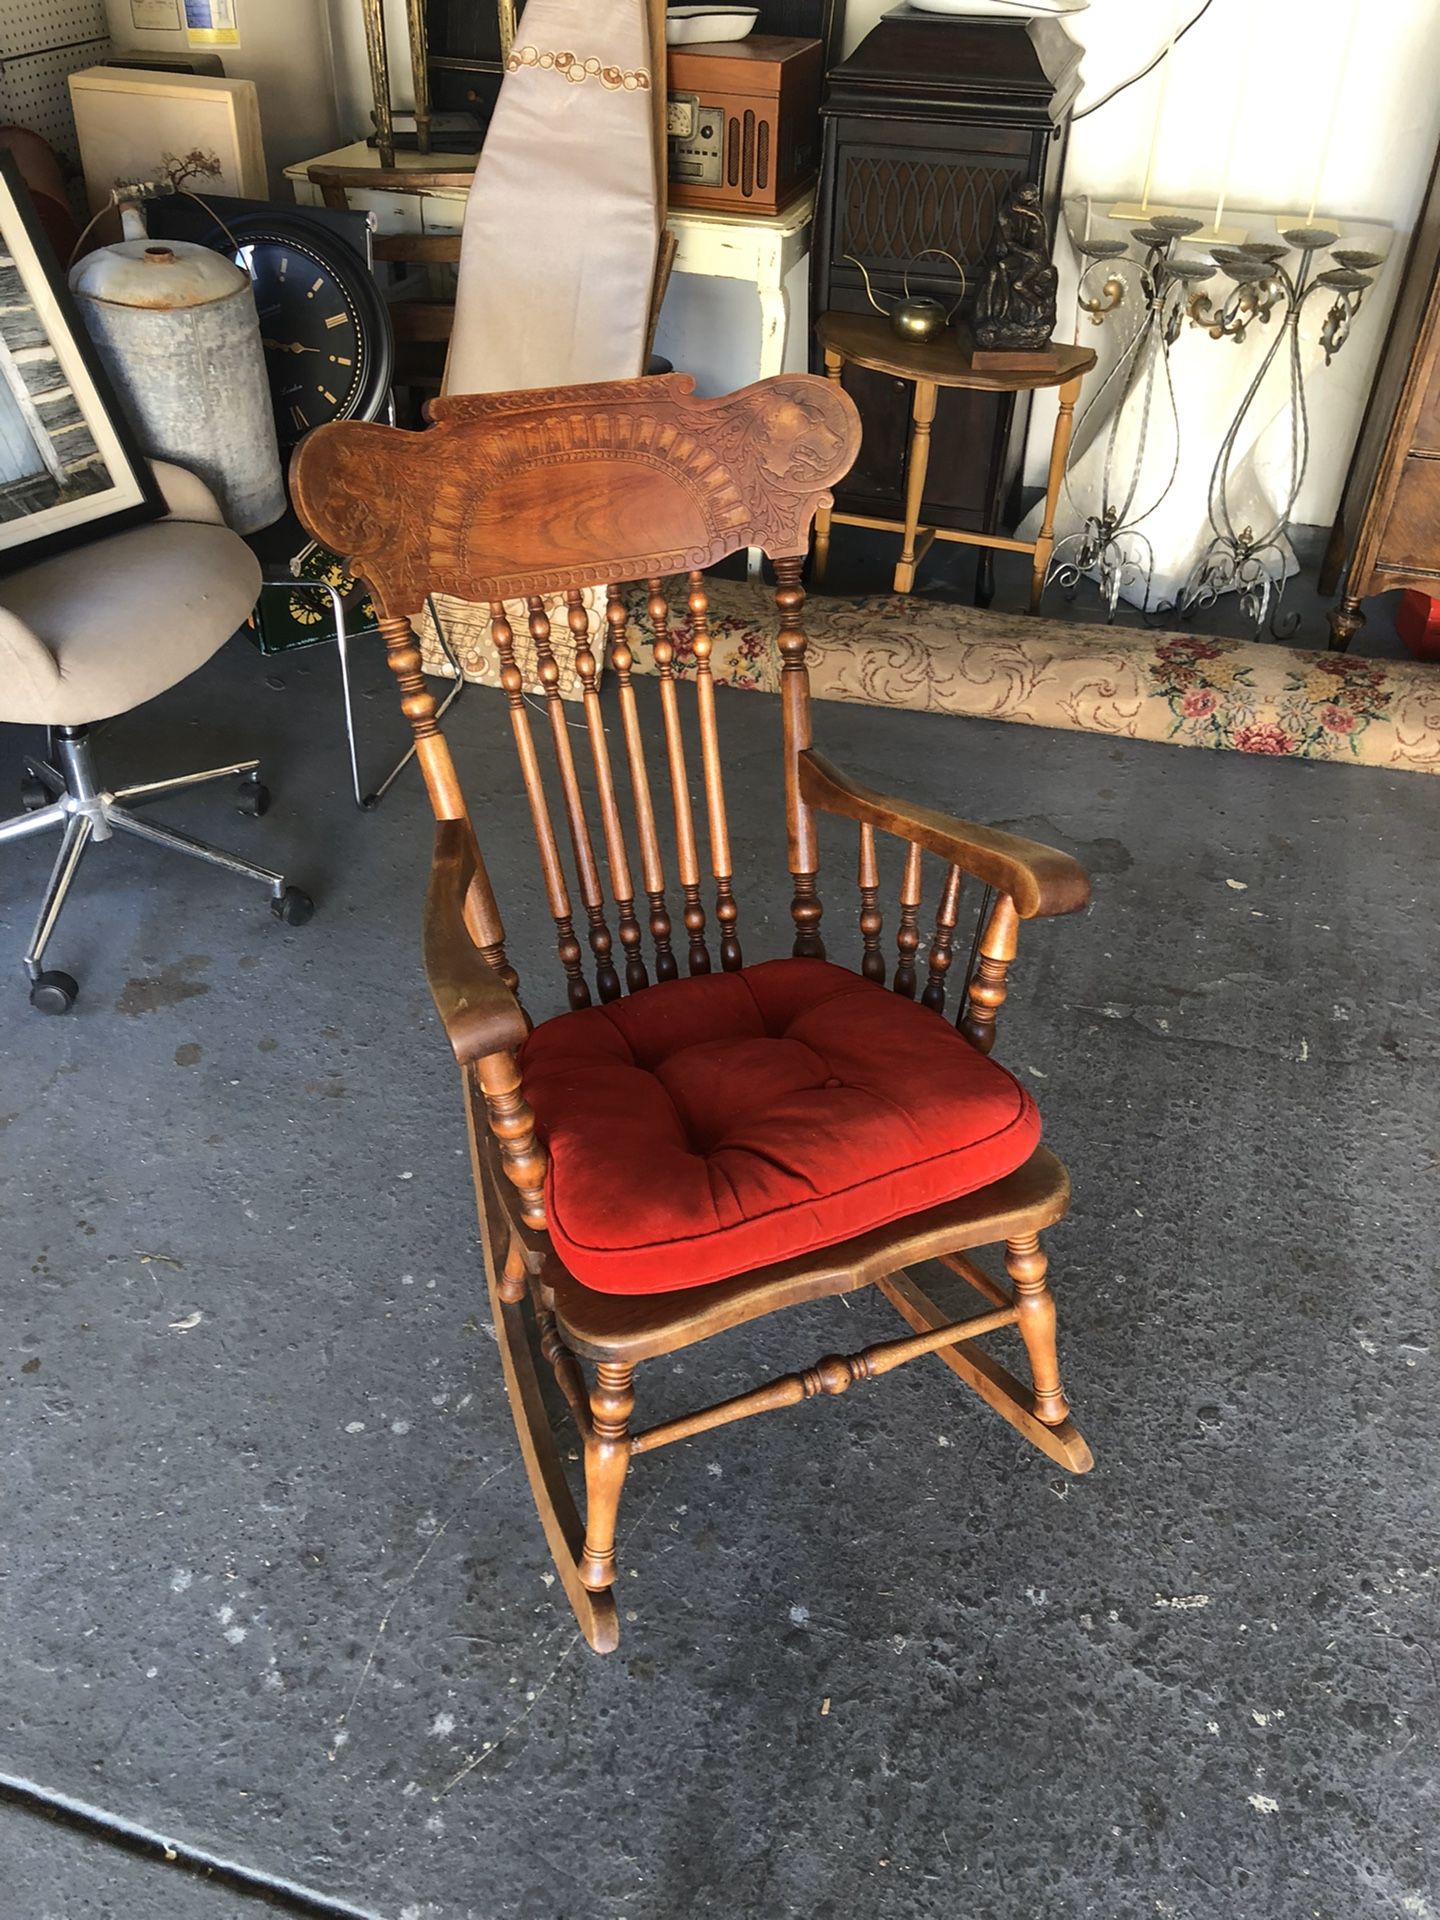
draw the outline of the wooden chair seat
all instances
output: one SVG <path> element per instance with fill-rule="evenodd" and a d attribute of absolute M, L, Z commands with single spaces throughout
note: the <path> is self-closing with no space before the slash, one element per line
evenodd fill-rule
<path fill-rule="evenodd" d="M 536 1506 L 566 1592 L 592 1648 L 616 1646 L 615 1520 L 632 1458 L 752 1415 L 830 1395 L 932 1353 L 1045 1455 L 1075 1473 L 1092 1464 L 1059 1382 L 1055 1313 L 1040 1236 L 1066 1212 L 1069 1178 L 1042 1145 L 1030 1095 L 989 1059 L 1022 922 L 1077 910 L 1089 899 L 1086 875 L 1066 853 L 873 792 L 813 751 L 800 575 L 813 518 L 858 449 L 858 415 L 844 392 L 809 376 L 782 376 L 717 400 L 694 400 L 686 378 L 436 401 L 428 434 L 349 422 L 319 429 L 299 446 L 291 478 L 300 517 L 369 581 L 437 820 L 423 941 L 431 991 L 462 1074 L 488 1287 L 507 1388 Z M 424 678 L 412 623 L 432 590 L 487 605 L 569 1013 L 531 1029 L 485 863 Z M 777 775 L 785 801 L 793 931 L 791 958 L 745 969 L 727 818 L 703 568 L 755 544 L 775 562 L 782 729 Z M 890 1301 L 910 1331 L 645 1429 L 632 1426 L 636 1366 L 776 1310 L 872 1284 Z M 858 841 L 858 973 L 824 964 L 816 815 L 852 822 Z M 685 575 L 700 734 L 698 801 L 691 784 L 664 577 Z M 659 684 L 661 740 L 650 754 L 631 672 L 626 583 L 643 580 Z M 556 821 L 505 601 L 527 604 L 564 835 Z M 583 1445 L 585 1515 L 581 1521 L 540 1382 L 541 1361 L 570 1405 Z M 563 596 L 585 708 L 578 737 L 561 700 L 545 596 Z M 937 1260 L 979 1293 L 981 1311 L 956 1320 L 907 1269 Z M 905 845 L 892 963 L 885 952 L 877 843 L 885 835 Z M 604 578 L 613 686 L 603 707 L 583 588 Z M 980 1340 L 1016 1330 L 1032 1377 L 1020 1381 Z M 940 880 L 928 939 L 919 924 L 927 862 Z M 999 1243 L 1009 1284 L 979 1266 L 971 1250 Z M 599 817 L 592 827 L 577 762 L 587 750 Z M 974 934 L 962 965 L 961 904 L 974 901 Z M 942 1018 L 953 971 L 960 977 L 955 1026 Z M 702 883 L 704 843 L 713 886 L 711 926 Z"/>
<path fill-rule="evenodd" d="M 1014 1173 L 983 1189 L 823 1249 L 694 1289 L 642 1295 L 602 1294 L 584 1286 L 552 1255 L 539 1270 L 543 1283 L 553 1294 L 555 1316 L 570 1347 L 586 1359 L 618 1357 L 634 1363 L 657 1357 L 779 1309 L 843 1293 L 880 1281 L 900 1268 L 1006 1240 L 1012 1233 L 1045 1230 L 1064 1216 L 1071 1191 L 1064 1164 L 1042 1146 Z"/>

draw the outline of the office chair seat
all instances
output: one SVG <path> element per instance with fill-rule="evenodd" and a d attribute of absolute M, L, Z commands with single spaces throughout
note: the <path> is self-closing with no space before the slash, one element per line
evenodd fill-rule
<path fill-rule="evenodd" d="M 259 592 L 262 570 L 247 546 L 224 525 L 168 518 L 44 560 L 0 580 L 0 721 L 56 727 L 92 724 L 138 707 L 181 681 L 211 658 L 248 616 Z"/>

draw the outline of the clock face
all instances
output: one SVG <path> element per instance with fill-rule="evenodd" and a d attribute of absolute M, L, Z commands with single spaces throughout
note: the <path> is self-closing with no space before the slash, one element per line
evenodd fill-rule
<path fill-rule="evenodd" d="M 298 234 L 250 232 L 242 237 L 235 259 L 251 274 L 280 447 L 290 447 L 316 426 L 338 419 L 368 416 L 379 408 L 388 374 L 377 367 L 376 336 L 366 297 L 374 288 L 356 280 L 365 270 L 358 264 L 344 267 Z"/>

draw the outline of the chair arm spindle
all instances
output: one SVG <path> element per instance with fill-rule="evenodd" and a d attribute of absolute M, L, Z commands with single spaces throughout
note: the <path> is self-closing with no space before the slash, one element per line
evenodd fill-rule
<path fill-rule="evenodd" d="M 1083 868 L 1067 853 L 1027 839 L 875 792 L 848 778 L 812 748 L 799 753 L 799 791 L 805 804 L 897 836 L 942 857 L 947 863 L 1010 896 L 1021 919 L 1076 912 L 1089 902 L 1089 880 Z"/>
<path fill-rule="evenodd" d="M 997 1015 L 1007 996 L 1007 974 L 1018 947 L 1019 917 L 1011 897 L 1002 894 L 996 902 L 980 941 L 978 963 L 967 989 L 967 1004 L 959 1026 L 961 1032 L 984 1054 L 990 1053 L 994 1045 Z"/>
<path fill-rule="evenodd" d="M 859 854 L 857 878 L 861 901 L 859 924 L 863 948 L 861 970 L 863 977 L 883 987 L 886 976 L 886 967 L 881 944 L 883 918 L 878 903 L 879 879 L 873 827 L 862 823 L 859 830 Z"/>
<path fill-rule="evenodd" d="M 908 846 L 900 893 L 900 914 L 896 937 L 897 957 L 893 988 L 896 993 L 910 999 L 915 997 L 917 977 L 916 956 L 919 944 L 918 917 L 921 898 L 922 847 L 913 842 Z"/>

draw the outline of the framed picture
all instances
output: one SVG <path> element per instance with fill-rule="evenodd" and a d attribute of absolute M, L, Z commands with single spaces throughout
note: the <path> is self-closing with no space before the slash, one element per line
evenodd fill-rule
<path fill-rule="evenodd" d="M 165 503 L 146 460 L 135 443 L 74 306 L 12 156 L 0 150 L 0 570 L 14 569 L 52 551 L 165 513 Z"/>
<path fill-rule="evenodd" d="M 203 195 L 208 191 L 247 198 L 267 198 L 268 188 L 255 83 L 202 75 L 93 67 L 69 75 L 69 85 L 90 210 L 95 213 L 108 204 L 115 185 L 164 180 Z"/>

